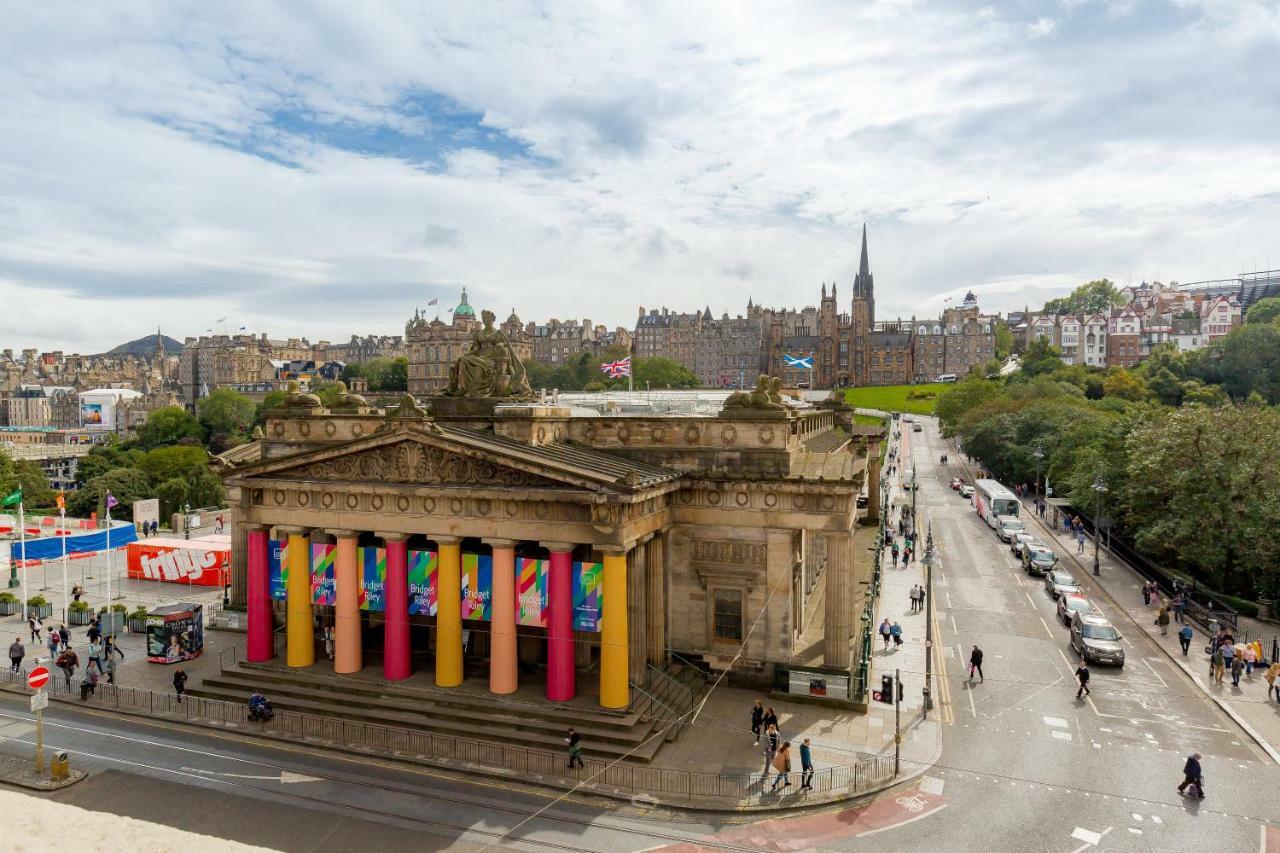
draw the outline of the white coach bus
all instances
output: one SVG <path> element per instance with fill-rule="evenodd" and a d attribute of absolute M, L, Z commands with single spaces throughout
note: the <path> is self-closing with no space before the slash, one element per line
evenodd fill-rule
<path fill-rule="evenodd" d="M 997 516 L 1019 516 L 1019 502 L 1015 494 L 998 482 L 990 479 L 980 479 L 975 482 L 972 500 L 977 513 L 993 529 L 998 526 Z"/>

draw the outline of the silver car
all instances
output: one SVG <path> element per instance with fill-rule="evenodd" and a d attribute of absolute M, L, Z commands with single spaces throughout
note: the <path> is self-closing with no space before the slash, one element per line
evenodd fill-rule
<path fill-rule="evenodd" d="M 996 530 L 1000 539 L 1005 542 L 1010 542 L 1015 534 L 1025 531 L 1025 525 L 1018 517 L 1009 515 L 1011 516 L 998 516 Z"/>
<path fill-rule="evenodd" d="M 1034 535 L 1024 530 L 1014 535 L 1010 541 L 1010 546 L 1011 550 L 1016 556 L 1021 557 L 1024 549 L 1028 544 L 1033 545 L 1041 545 Z"/>
<path fill-rule="evenodd" d="M 1125 653 L 1121 642 L 1122 636 L 1103 616 L 1078 613 L 1071 618 L 1071 647 L 1088 662 L 1112 664 L 1120 667 L 1124 667 Z"/>
<path fill-rule="evenodd" d="M 1078 594 L 1082 591 L 1080 585 L 1072 575 L 1065 571 L 1055 569 L 1047 573 L 1045 577 L 1045 589 L 1055 600 L 1063 594 Z"/>

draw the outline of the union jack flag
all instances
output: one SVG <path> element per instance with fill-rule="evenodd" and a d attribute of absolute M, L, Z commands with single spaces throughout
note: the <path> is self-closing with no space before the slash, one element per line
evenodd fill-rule
<path fill-rule="evenodd" d="M 602 363 L 600 366 L 601 371 L 613 379 L 632 375 L 631 362 L 631 356 L 617 361 Z"/>

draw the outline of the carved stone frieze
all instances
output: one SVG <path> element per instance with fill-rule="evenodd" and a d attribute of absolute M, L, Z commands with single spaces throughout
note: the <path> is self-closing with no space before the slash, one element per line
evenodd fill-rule
<path fill-rule="evenodd" d="M 436 484 L 513 487 L 563 488 L 563 484 L 537 475 L 495 464 L 485 460 L 452 453 L 411 441 L 406 441 L 398 444 L 337 457 L 283 472 L 278 476 L 309 480 L 348 482 L 374 482 L 404 484 Z"/>
<path fill-rule="evenodd" d="M 766 544 L 726 540 L 692 539 L 691 544 L 691 560 L 695 562 L 735 565 L 743 565 L 764 566 L 766 561 Z"/>

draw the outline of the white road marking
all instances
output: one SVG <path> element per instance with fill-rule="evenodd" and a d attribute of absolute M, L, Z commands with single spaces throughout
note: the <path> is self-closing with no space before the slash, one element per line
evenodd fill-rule
<path fill-rule="evenodd" d="M 1141 829 L 1136 828 L 1132 827 L 1127 827 L 1128 831 L 1133 834 L 1139 835 L 1143 834 Z"/>
<path fill-rule="evenodd" d="M 1024 595 L 1027 599 L 1033 610 L 1036 610 L 1037 608 L 1035 601 L 1033 600 L 1030 594 L 1024 591 Z"/>
<path fill-rule="evenodd" d="M 1045 629 L 1051 640 L 1055 638 L 1053 633 L 1046 622 L 1043 617 L 1039 617 L 1041 622 Z"/>
<path fill-rule="evenodd" d="M 946 598 L 948 607 L 949 609 L 953 609 L 953 604 L 949 592 L 944 593 Z"/>
<path fill-rule="evenodd" d="M 1054 738 L 1070 742 L 1074 739 L 1070 732 L 1055 731 L 1050 732 Z"/>
<path fill-rule="evenodd" d="M 1042 719 L 1046 725 L 1058 728 L 1068 728 L 1068 724 L 1066 720 L 1062 718 L 1044 716 Z"/>
<path fill-rule="evenodd" d="M 927 775 L 922 777 L 919 784 L 919 788 L 926 793 L 936 796 L 942 795 L 945 783 L 945 780 L 937 777 Z"/>
<path fill-rule="evenodd" d="M 1152 822 L 1156 824 L 1162 824 L 1164 820 L 1157 815 L 1152 815 L 1151 818 Z"/>
<path fill-rule="evenodd" d="M 1076 826 L 1070 837 L 1084 842 L 1086 846 L 1095 846 L 1101 841 L 1103 834 L 1089 830 Z"/>
<path fill-rule="evenodd" d="M 180 767 L 183 771 L 242 779 L 271 781 L 288 784 L 323 781 L 322 779 L 288 771 L 283 771 L 277 776 L 269 776 L 227 773 L 192 767 Z"/>

